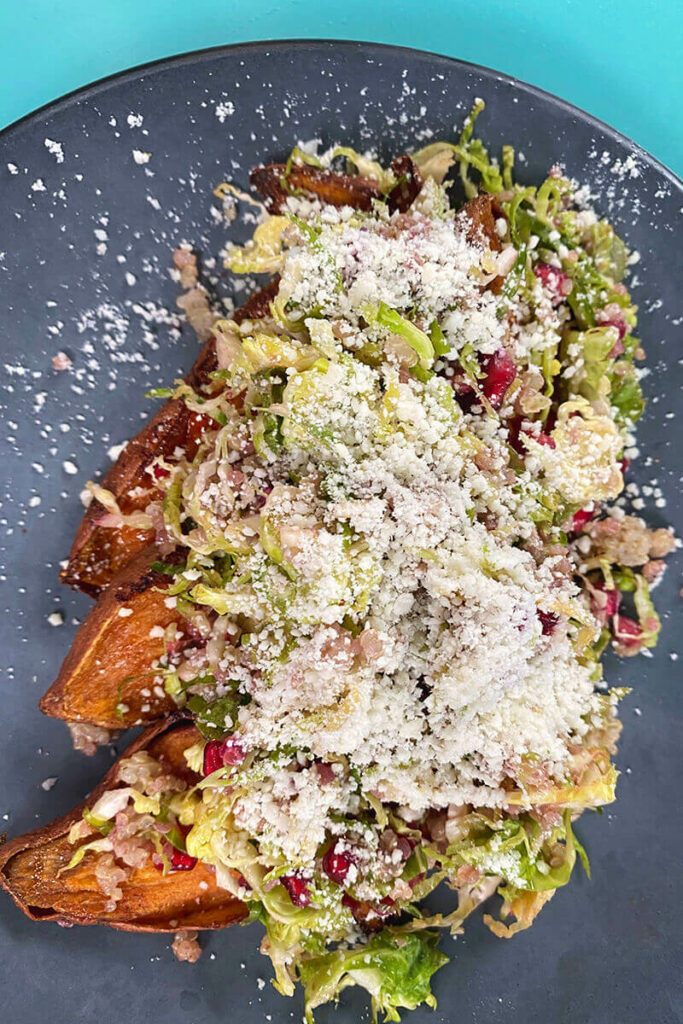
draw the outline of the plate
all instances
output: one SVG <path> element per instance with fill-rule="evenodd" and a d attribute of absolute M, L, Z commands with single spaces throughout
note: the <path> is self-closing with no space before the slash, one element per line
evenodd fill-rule
<path fill-rule="evenodd" d="M 3 731 L 0 753 L 0 827 L 15 835 L 72 808 L 111 761 L 107 750 L 90 761 L 71 751 L 65 727 L 39 714 L 36 700 L 51 682 L 90 601 L 61 587 L 56 578 L 82 511 L 78 495 L 85 481 L 101 472 L 154 406 L 143 394 L 189 367 L 198 345 L 174 314 L 176 287 L 168 272 L 172 248 L 184 240 L 215 257 L 227 238 L 211 189 L 226 177 L 245 186 L 251 165 L 285 156 L 297 139 L 341 140 L 389 157 L 432 138 L 450 138 L 478 95 L 488 103 L 477 129 L 496 152 L 504 141 L 516 146 L 520 180 L 537 184 L 555 162 L 589 187 L 598 211 L 609 216 L 641 258 L 632 278 L 648 360 L 644 387 L 650 403 L 638 435 L 644 455 L 629 475 L 643 490 L 652 525 L 672 523 L 683 536 L 679 488 L 683 470 L 683 447 L 675 436 L 683 391 L 680 279 L 681 184 L 662 166 L 617 133 L 564 102 L 495 72 L 429 54 L 363 43 L 283 42 L 238 46 L 182 56 L 107 79 L 36 112 L 0 135 L 1 447 L 0 567 Z M 680 797 L 681 671 L 673 655 L 681 632 L 680 564 L 673 564 L 656 594 L 665 629 L 655 656 L 607 665 L 609 681 L 634 686 L 625 707 L 618 802 L 601 816 L 584 816 L 579 829 L 592 857 L 593 881 L 579 878 L 559 892 L 531 930 L 508 942 L 493 938 L 476 919 L 458 940 L 442 939 L 453 962 L 434 979 L 439 1008 L 406 1015 L 413 1024 L 463 1022 L 626 1024 L 679 1020 L 682 886 Z M 205 954 L 195 967 L 174 962 L 167 938 L 32 924 L 3 898 L 0 942 L 7 1019 L 42 1023 L 48 1003 L 53 1023 L 99 1020 L 99 1024 L 147 1020 L 175 1024 L 214 1024 L 230 1013 L 243 1024 L 300 1020 L 302 1007 L 271 991 L 269 962 L 258 954 L 259 927 L 231 930 L 204 938 Z M 363 996 L 346 992 L 339 1011 L 322 1010 L 319 1020 L 347 1024 L 365 1018 Z M 51 359 L 60 351 L 72 358 L 71 372 L 54 370 Z M 232 286 L 216 264 L 217 288 L 229 298 Z"/>

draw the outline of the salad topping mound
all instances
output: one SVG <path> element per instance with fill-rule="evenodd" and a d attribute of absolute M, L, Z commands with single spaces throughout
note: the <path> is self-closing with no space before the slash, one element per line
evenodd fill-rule
<path fill-rule="evenodd" d="M 478 104 L 457 145 L 434 143 L 386 168 L 344 146 L 318 157 L 297 147 L 269 192 L 268 209 L 247 246 L 227 246 L 226 264 L 236 273 L 279 273 L 279 288 L 265 320 L 213 321 L 201 294 L 191 302 L 216 339 L 218 368 L 205 388 L 179 384 L 172 392 L 207 424 L 193 459 L 157 460 L 151 469 L 166 496 L 135 517 L 135 526 L 154 525 L 168 595 L 183 620 L 166 628 L 166 655 L 154 666 L 155 682 L 193 716 L 202 739 L 186 752 L 187 763 L 203 780 L 191 787 L 142 751 L 121 765 L 122 788 L 105 794 L 86 816 L 102 835 L 79 848 L 73 863 L 93 848 L 105 854 L 99 879 L 116 901 L 117 878 L 151 850 L 161 872 L 182 871 L 201 859 L 266 928 L 262 948 L 273 961 L 276 987 L 286 995 L 302 982 L 308 1014 L 351 984 L 364 986 L 388 1021 L 422 1002 L 434 1005 L 429 978 L 446 960 L 437 947 L 439 927 L 459 931 L 465 916 L 497 890 L 503 901 L 499 919 L 485 918 L 498 936 L 525 929 L 585 854 L 572 825 L 582 811 L 614 800 L 618 690 L 603 690 L 599 658 L 610 638 L 621 655 L 654 646 L 660 625 L 648 591 L 675 539 L 605 504 L 621 493 L 630 433 L 643 407 L 634 359 L 642 357 L 634 308 L 623 280 L 630 254 L 610 226 L 578 202 L 576 186 L 555 169 L 539 189 L 513 184 L 511 149 L 497 165 L 472 133 Z M 313 198 L 295 183 L 305 172 L 323 175 L 341 160 L 366 183 L 361 209 Z M 448 914 L 432 914 L 421 901 L 444 881 L 453 892 Z M 468 202 L 453 205 L 450 169 L 459 169 Z M 112 497 L 93 486 L 116 526 L 125 521 Z M 182 935 L 182 955 L 192 959 L 192 939 Z M 186 277 L 192 254 L 176 257 Z"/>

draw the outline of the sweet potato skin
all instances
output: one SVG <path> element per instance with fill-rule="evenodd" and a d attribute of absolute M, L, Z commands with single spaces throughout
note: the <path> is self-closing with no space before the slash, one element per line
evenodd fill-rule
<path fill-rule="evenodd" d="M 206 865 L 199 863 L 191 870 L 162 875 L 151 862 L 133 872 L 121 885 L 123 895 L 114 910 L 105 910 L 107 898 L 98 888 L 94 872 L 94 856 L 87 854 L 78 866 L 58 877 L 59 870 L 69 863 L 75 848 L 68 843 L 68 831 L 107 789 L 117 788 L 117 762 L 86 801 L 49 825 L 13 839 L 0 848 L 0 887 L 7 891 L 22 911 L 31 919 L 53 921 L 65 924 L 104 924 L 125 931 L 174 932 L 180 929 L 218 929 L 243 919 L 247 912 L 245 906 L 216 884 L 215 875 Z M 147 750 L 192 784 L 198 778 L 189 771 L 182 757 L 183 751 L 200 737 L 196 728 L 180 715 L 176 715 L 148 729 L 124 752 L 124 758 L 139 750 Z"/>
<path fill-rule="evenodd" d="M 398 212 L 402 213 L 406 212 L 418 196 L 424 185 L 424 181 L 417 166 L 409 155 L 404 155 L 395 158 L 391 164 L 391 169 L 397 179 L 397 183 L 387 195 L 387 205 L 390 213 Z"/>
<path fill-rule="evenodd" d="M 114 730 L 151 722 L 175 708 L 174 702 L 166 695 L 160 696 L 154 692 L 150 665 L 165 652 L 163 639 L 150 636 L 150 630 L 156 626 L 165 626 L 182 620 L 175 609 L 166 607 L 163 590 L 169 585 L 169 577 L 150 570 L 155 554 L 152 546 L 138 553 L 103 593 L 79 629 L 71 649 L 64 661 L 56 680 L 40 701 L 40 708 L 47 715 L 70 721 L 84 721 Z M 116 711 L 120 704 L 128 709 Z"/>
<path fill-rule="evenodd" d="M 190 411 L 182 400 L 172 399 L 165 403 L 143 430 L 128 443 L 102 481 L 102 485 L 116 497 L 124 514 L 142 510 L 161 493 L 147 467 L 158 457 L 171 458 L 178 447 L 192 457 L 203 432 L 213 422 L 207 417 Z M 106 511 L 97 500 L 93 500 L 85 513 L 74 538 L 67 565 L 60 575 L 62 581 L 95 596 L 107 585 L 115 574 L 125 567 L 131 557 L 153 541 L 154 531 L 123 527 L 115 528 L 100 526 L 98 521 Z M 202 384 L 216 367 L 215 340 L 209 339 L 186 378 L 192 387 Z"/>
<path fill-rule="evenodd" d="M 373 199 L 382 199 L 382 193 L 376 180 L 356 175 L 348 175 L 319 169 L 308 165 L 294 166 L 290 169 L 287 179 L 290 191 L 283 187 L 282 181 L 286 172 L 286 164 L 272 164 L 254 168 L 250 173 L 250 184 L 263 196 L 268 212 L 277 213 L 282 210 L 290 194 L 303 191 L 318 197 L 324 202 L 337 207 L 348 206 L 362 210 L 370 210 Z"/>
<path fill-rule="evenodd" d="M 487 193 L 481 193 L 467 201 L 460 211 L 459 216 L 468 220 L 469 224 L 466 234 L 468 243 L 472 243 L 484 241 L 492 251 L 500 251 L 502 247 L 501 240 L 496 231 L 495 223 L 497 214 L 496 207 L 496 197 Z"/>
<path fill-rule="evenodd" d="M 124 515 L 142 510 L 161 493 L 147 469 L 158 456 L 173 460 L 173 454 L 179 447 L 191 458 L 203 434 L 214 423 L 207 417 L 190 411 L 182 401 L 171 399 L 164 404 L 148 424 L 128 443 L 102 481 L 102 485 L 115 496 Z M 80 523 L 71 548 L 67 566 L 60 575 L 61 581 L 96 597 L 137 553 L 151 543 L 154 537 L 153 531 L 123 527 L 115 528 L 100 526 L 98 521 L 106 511 L 98 501 L 93 500 Z M 276 279 L 255 293 L 235 315 L 237 321 L 261 319 L 267 315 L 270 304 L 277 293 L 280 280 Z M 209 338 L 185 379 L 194 389 L 206 384 L 217 365 L 214 338 Z"/>

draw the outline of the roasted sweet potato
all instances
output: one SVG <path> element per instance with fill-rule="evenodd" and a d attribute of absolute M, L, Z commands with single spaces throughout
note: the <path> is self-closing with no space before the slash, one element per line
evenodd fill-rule
<path fill-rule="evenodd" d="M 129 442 L 103 480 L 102 486 L 112 492 L 124 514 L 142 510 L 160 493 L 148 468 L 155 458 L 160 456 L 172 459 L 177 448 L 192 457 L 203 433 L 213 422 L 207 417 L 191 412 L 182 401 L 169 400 L 135 438 Z M 96 596 L 135 555 L 153 540 L 153 531 L 121 527 L 115 528 L 98 525 L 106 510 L 94 499 L 84 515 L 73 542 L 67 566 L 61 573 L 61 581 Z M 278 280 L 254 293 L 234 317 L 238 321 L 263 318 L 267 314 L 270 303 L 277 293 Z M 216 366 L 215 342 L 210 337 L 186 378 L 192 388 L 204 384 Z"/>
<path fill-rule="evenodd" d="M 67 839 L 71 826 L 80 820 L 84 809 L 92 806 L 105 791 L 117 788 L 118 762 L 84 803 L 49 825 L 13 839 L 0 848 L 0 883 L 26 915 L 35 920 L 47 920 L 67 924 L 104 924 L 127 931 L 172 932 L 182 929 L 216 929 L 228 926 L 246 916 L 246 908 L 225 890 L 218 887 L 213 872 L 199 861 L 191 870 L 163 874 L 155 868 L 151 860 L 120 883 L 122 896 L 112 909 L 107 909 L 108 898 L 98 886 L 95 871 L 98 854 L 90 851 L 72 870 L 59 873 L 70 861 L 75 851 L 88 837 L 72 846 Z M 169 770 L 191 783 L 198 780 L 184 763 L 183 752 L 199 735 L 193 725 L 177 715 L 150 728 L 125 751 L 124 757 L 142 749 L 165 763 Z"/>
<path fill-rule="evenodd" d="M 250 173 L 250 184 L 263 196 L 268 212 L 277 213 L 281 211 L 289 195 L 304 192 L 318 197 L 326 203 L 337 207 L 350 206 L 356 209 L 370 210 L 373 199 L 382 199 L 382 193 L 377 182 L 370 178 L 333 172 L 306 165 L 292 167 L 287 177 L 287 188 L 283 183 L 286 170 L 286 164 L 272 164 L 254 168 Z"/>
<path fill-rule="evenodd" d="M 387 195 L 387 203 L 390 213 L 407 211 L 419 194 L 423 187 L 424 181 L 417 166 L 409 155 L 404 155 L 395 158 L 391 164 L 391 169 L 397 179 L 396 184 Z"/>
<path fill-rule="evenodd" d="M 467 218 L 471 225 L 467 231 L 467 240 L 471 243 L 479 239 L 483 239 L 493 251 L 499 251 L 502 247 L 501 240 L 497 233 L 495 224 L 496 218 L 496 196 L 486 193 L 482 193 L 468 200 L 460 212 L 460 216 Z"/>
<path fill-rule="evenodd" d="M 110 729 L 118 729 L 151 722 L 176 707 L 171 699 L 159 688 L 154 687 L 150 665 L 165 652 L 163 639 L 149 634 L 154 627 L 181 620 L 175 609 L 166 607 L 163 588 L 168 585 L 169 577 L 149 570 L 154 558 L 154 551 L 148 547 L 137 554 L 125 569 L 111 582 L 81 626 L 56 680 L 40 701 L 41 710 L 48 715 L 70 721 L 84 721 Z"/>

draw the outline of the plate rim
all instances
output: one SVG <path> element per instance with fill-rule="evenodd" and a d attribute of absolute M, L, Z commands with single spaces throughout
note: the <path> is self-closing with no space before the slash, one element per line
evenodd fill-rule
<path fill-rule="evenodd" d="M 547 101 L 571 114 L 620 145 L 625 146 L 669 182 L 675 189 L 683 194 L 683 180 L 674 171 L 628 136 L 582 108 L 549 91 L 496 69 L 434 51 L 399 45 L 362 40 L 293 37 L 273 40 L 254 40 L 195 49 L 159 58 L 117 71 L 78 87 L 28 112 L 0 130 L 0 143 L 17 134 L 37 119 L 54 115 L 82 100 L 93 97 L 113 85 L 139 77 L 142 73 L 206 61 L 225 54 L 247 53 L 257 50 L 298 50 L 310 48 L 320 51 L 374 49 L 380 52 L 425 57 L 500 81 L 536 99 Z"/>

